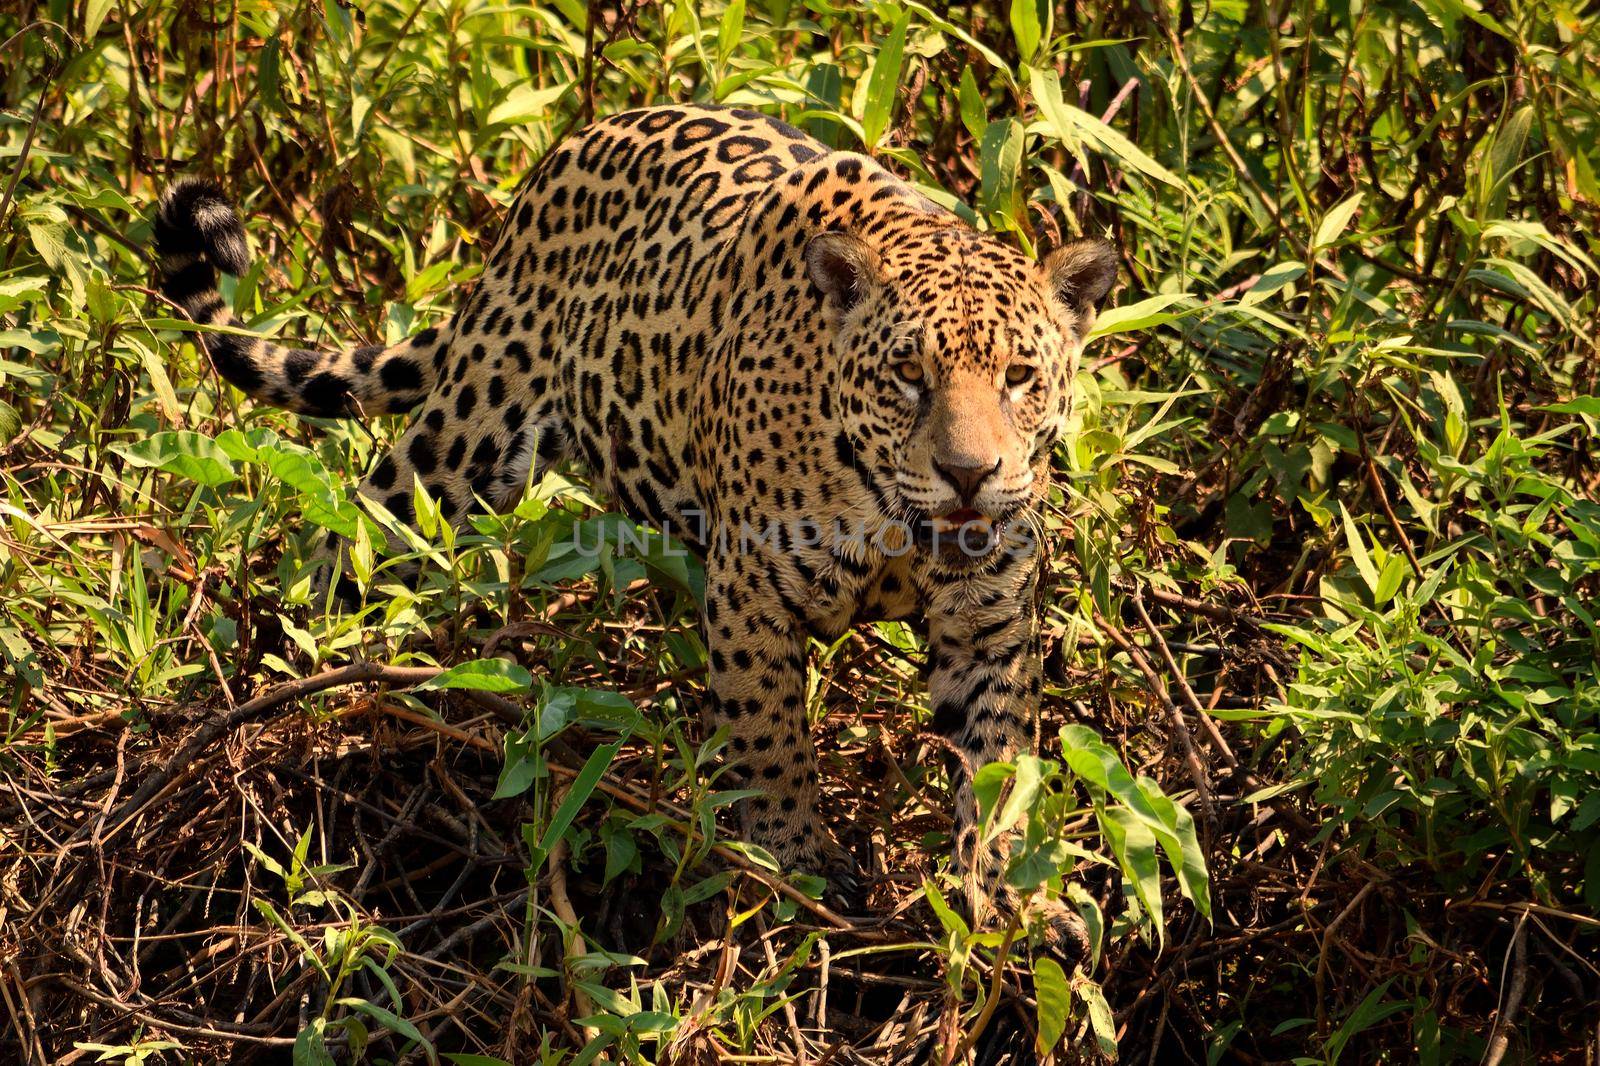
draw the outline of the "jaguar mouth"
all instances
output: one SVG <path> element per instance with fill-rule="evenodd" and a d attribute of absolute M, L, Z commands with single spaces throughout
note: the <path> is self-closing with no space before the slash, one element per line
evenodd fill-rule
<path fill-rule="evenodd" d="M 974 508 L 962 507 L 938 517 L 934 520 L 953 530 L 972 523 L 989 523 L 989 517 Z"/>
<path fill-rule="evenodd" d="M 997 515 L 969 506 L 962 506 L 937 514 L 918 508 L 906 508 L 901 520 L 908 529 L 913 543 L 926 550 L 930 550 L 947 565 L 974 564 L 990 557 L 998 550 L 1026 545 L 1016 539 L 1018 507 L 1004 506 Z"/>
<path fill-rule="evenodd" d="M 1006 525 L 989 515 L 970 507 L 963 507 L 932 518 L 928 524 L 932 545 L 945 556 L 964 556 L 975 559 L 986 556 L 998 546 Z"/>

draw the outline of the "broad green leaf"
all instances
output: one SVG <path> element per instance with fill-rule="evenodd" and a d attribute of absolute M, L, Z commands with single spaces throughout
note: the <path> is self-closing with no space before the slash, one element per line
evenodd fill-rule
<path fill-rule="evenodd" d="M 505 799 L 523 795 L 539 780 L 548 775 L 549 771 L 535 738 L 530 734 L 506 733 L 504 740 L 504 758 L 491 799 Z"/>
<path fill-rule="evenodd" d="M 1533 117 L 1533 106 L 1525 104 L 1511 113 L 1496 132 L 1489 150 L 1487 165 L 1480 170 L 1480 219 L 1498 219 L 1504 215 L 1510 187 L 1510 180 L 1522 162 Z"/>
<path fill-rule="evenodd" d="M 1167 832 L 1154 830 L 1176 874 L 1182 894 L 1192 901 L 1202 917 L 1210 919 L 1209 875 L 1192 817 L 1188 811 L 1162 792 L 1154 780 L 1140 776 L 1137 783 L 1148 802 L 1168 828 Z"/>
<path fill-rule="evenodd" d="M 1070 989 L 1066 975 L 1058 962 L 1046 955 L 1041 955 L 1035 959 L 1033 966 L 1035 996 L 1037 1001 L 1037 1049 L 1040 1055 L 1047 1055 L 1057 1047 L 1065 1032 L 1070 1019 L 1071 999 Z"/>
<path fill-rule="evenodd" d="M 979 201 L 980 210 L 986 214 L 1011 213 L 1015 204 L 1017 181 L 1023 154 L 1024 136 L 1022 125 L 1013 119 L 1001 119 L 989 123 L 985 130 L 980 149 L 981 183 Z"/>
<path fill-rule="evenodd" d="M 438 676 L 415 686 L 420 690 L 465 689 L 489 692 L 529 692 L 533 680 L 528 671 L 519 665 L 500 659 L 479 659 L 461 663 L 446 670 Z"/>
<path fill-rule="evenodd" d="M 262 107 L 269 113 L 281 112 L 282 108 L 281 40 L 278 32 L 274 31 L 269 37 L 260 54 L 258 65 L 258 75 L 259 97 Z"/>
<path fill-rule="evenodd" d="M 1374 589 L 1374 602 L 1380 607 L 1389 602 L 1399 590 L 1405 576 L 1410 570 L 1404 555 L 1393 554 L 1386 560 Z"/>
<path fill-rule="evenodd" d="M 154 350 L 130 336 L 124 342 L 138 354 L 140 362 L 148 376 L 163 417 L 169 423 L 178 422 L 182 414 L 182 409 L 164 361 Z"/>
<path fill-rule="evenodd" d="M 191 431 L 165 431 L 133 444 L 116 446 L 113 450 L 137 466 L 158 468 L 210 487 L 219 487 L 237 479 L 233 463 L 213 439 Z"/>
<path fill-rule="evenodd" d="M 292 1066 L 336 1066 L 336 1061 L 326 1047 L 324 1032 L 327 1024 L 325 1019 L 317 1017 L 298 1034 L 293 1046 L 291 1056 Z"/>
<path fill-rule="evenodd" d="M 746 8 L 746 0 L 732 0 L 722 14 L 718 35 L 718 62 L 726 64 L 741 41 L 745 22 Z"/>
<path fill-rule="evenodd" d="M 24 226 L 38 255 L 46 264 L 55 269 L 60 270 L 67 267 L 69 252 L 65 239 L 66 230 L 64 225 L 56 220 L 28 220 Z M 72 269 L 76 269 L 77 259 L 72 259 Z"/>
<path fill-rule="evenodd" d="M 869 152 L 877 149 L 892 119 L 900 82 L 905 41 L 911 15 L 910 10 L 901 12 L 873 60 L 867 84 L 866 98 L 861 120 L 864 133 L 865 146 Z"/>
<path fill-rule="evenodd" d="M 490 110 L 486 120 L 486 126 L 507 125 L 517 125 L 550 118 L 557 103 L 566 93 L 572 83 L 561 83 L 553 86 L 540 87 L 529 85 L 522 85 L 512 90 L 503 101 Z"/>
<path fill-rule="evenodd" d="M 1085 922 L 1091 951 L 1087 969 L 1092 973 L 1098 965 L 1102 953 L 1105 933 L 1105 922 L 1103 913 L 1097 900 L 1077 880 L 1067 879 L 1064 885 L 1064 895 Z"/>
<path fill-rule="evenodd" d="M 357 997 L 342 997 L 337 1002 L 371 1018 L 389 1030 L 417 1043 L 424 1051 L 430 1063 L 437 1063 L 437 1056 L 431 1043 L 423 1035 L 412 1022 L 397 1015 L 387 1009 Z"/>
<path fill-rule="evenodd" d="M 1240 304 L 1253 305 L 1267 299 L 1281 291 L 1306 273 L 1305 265 L 1297 261 L 1287 261 L 1277 264 L 1263 271 L 1258 279 L 1239 299 Z"/>
<path fill-rule="evenodd" d="M 1147 154 L 1124 135 L 1092 115 L 1066 102 L 1062 94 L 1058 76 L 1055 71 L 1034 69 L 1031 73 L 1034 98 L 1046 122 L 1050 124 L 1058 138 L 1070 144 L 1080 137 L 1097 148 L 1100 152 L 1149 177 L 1186 192 L 1187 188 L 1180 178 Z"/>
<path fill-rule="evenodd" d="M 1156 837 L 1147 824 L 1132 811 L 1124 807 L 1111 807 L 1104 810 L 1100 823 L 1126 881 L 1130 885 L 1154 928 L 1158 942 L 1164 943 L 1165 930 L 1163 905 L 1160 887 Z"/>
<path fill-rule="evenodd" d="M 970 65 L 963 67 L 958 89 L 958 99 L 960 115 L 964 126 L 975 141 L 981 141 L 988 124 L 987 109 L 981 93 L 978 87 Z"/>
<path fill-rule="evenodd" d="M 593 751 L 577 775 L 573 778 L 567 791 L 536 846 L 531 849 L 530 868 L 539 870 L 555 844 L 567 832 L 582 806 L 588 801 L 600 779 L 615 757 L 622 744 L 621 740 L 601 746 Z"/>
<path fill-rule="evenodd" d="M 1191 298 L 1189 293 L 1168 293 L 1149 297 L 1131 304 L 1109 308 L 1099 313 L 1087 337 L 1091 341 L 1105 336 L 1147 329 L 1178 319 L 1180 315 L 1166 312 L 1166 308 Z"/>
<path fill-rule="evenodd" d="M 1041 785 L 1045 778 L 1047 763 L 1035 756 L 1024 754 L 1017 757 L 1012 789 L 999 816 L 995 821 L 993 832 L 999 832 L 1014 827 L 1023 819 L 1038 799 Z"/>
<path fill-rule="evenodd" d="M 1117 1061 L 1118 1047 L 1114 1015 L 1099 984 L 1088 978 L 1076 978 L 1073 983 L 1073 989 L 1085 1005 L 1091 1030 L 1094 1036 L 1100 1055 L 1110 1061 Z"/>
<path fill-rule="evenodd" d="M 19 412 L 8 402 L 0 399 L 0 445 L 5 445 L 18 436 L 22 429 L 22 422 Z"/>
<path fill-rule="evenodd" d="M 1380 575 L 1358 527 L 1345 504 L 1341 499 L 1339 506 L 1346 538 L 1353 562 L 1367 588 L 1375 594 L 1379 586 Z"/>
<path fill-rule="evenodd" d="M 1551 404 L 1540 405 L 1539 409 L 1553 412 L 1577 414 L 1600 418 L 1600 396 L 1579 396 L 1569 400 Z"/>
<path fill-rule="evenodd" d="M 1053 5 L 1046 0 L 1011 0 L 1009 15 L 1010 26 L 1018 47 L 1019 56 L 1024 65 L 1031 62 L 1042 41 L 1048 34 L 1048 26 Z"/>
<path fill-rule="evenodd" d="M 1363 194 L 1356 193 L 1338 204 L 1328 211 L 1319 225 L 1313 241 L 1314 247 L 1319 249 L 1332 246 L 1344 233 L 1361 205 Z"/>
<path fill-rule="evenodd" d="M 941 925 L 947 933 L 961 941 L 970 936 L 970 928 L 962 916 L 950 907 L 937 887 L 931 880 L 925 880 L 923 886 L 926 897 Z"/>
<path fill-rule="evenodd" d="M 113 5 L 113 0 L 86 0 L 84 8 L 84 38 L 92 42 Z"/>

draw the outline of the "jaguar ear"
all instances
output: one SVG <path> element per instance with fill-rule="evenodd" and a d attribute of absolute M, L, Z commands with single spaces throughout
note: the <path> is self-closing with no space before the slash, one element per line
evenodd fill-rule
<path fill-rule="evenodd" d="M 1080 332 L 1086 332 L 1092 323 L 1095 310 L 1115 281 L 1118 259 L 1115 246 L 1109 241 L 1098 238 L 1082 238 L 1068 243 L 1048 253 L 1042 263 L 1051 290 L 1054 296 L 1078 316 Z"/>
<path fill-rule="evenodd" d="M 809 279 L 819 288 L 839 312 L 848 311 L 860 301 L 872 280 L 878 276 L 880 262 L 877 253 L 857 236 L 843 232 L 825 232 L 812 238 L 805 248 L 804 255 Z"/>

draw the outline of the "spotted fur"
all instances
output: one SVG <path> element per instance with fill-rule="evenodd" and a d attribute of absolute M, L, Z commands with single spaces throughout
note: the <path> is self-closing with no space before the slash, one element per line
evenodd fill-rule
<path fill-rule="evenodd" d="M 928 624 L 932 716 L 969 768 L 1011 756 L 1028 741 L 1040 691 L 1037 549 L 961 551 L 933 539 L 964 522 L 1011 542 L 1034 527 L 1051 449 L 1064 431 L 1084 335 L 1114 276 L 1115 258 L 1105 241 L 1075 241 L 1038 263 L 961 222 L 866 156 L 831 150 L 781 122 L 751 111 L 680 105 L 634 111 L 596 123 L 549 151 L 514 201 L 479 282 L 448 325 L 390 347 L 319 353 L 231 333 L 201 334 L 215 366 L 251 396 L 308 413 L 335 415 L 421 409 L 394 449 L 372 470 L 360 490 L 409 519 L 413 478 L 420 478 L 451 519 L 514 501 L 532 475 L 563 458 L 579 458 L 630 515 L 674 531 L 705 558 L 710 724 L 727 727 L 736 771 L 762 792 L 745 805 L 746 833 L 788 865 L 834 870 L 843 858 L 818 813 L 817 765 L 805 709 L 808 636 L 832 637 L 862 620 L 920 617 Z M 215 271 L 244 269 L 240 225 L 213 185 L 185 180 L 164 196 L 155 226 L 169 296 L 199 322 L 238 325 L 215 286 Z M 974 796 L 963 782 L 957 799 L 957 854 L 977 900 L 995 869 L 993 848 L 979 847 Z"/>

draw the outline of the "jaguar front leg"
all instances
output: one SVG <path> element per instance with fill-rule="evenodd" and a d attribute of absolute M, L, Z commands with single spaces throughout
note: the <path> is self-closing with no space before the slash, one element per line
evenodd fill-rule
<path fill-rule="evenodd" d="M 984 828 L 971 776 L 988 763 L 1008 761 L 1032 747 L 1042 683 L 1040 621 L 1036 598 L 1041 566 L 1037 551 L 1007 548 L 1000 557 L 964 569 L 934 570 L 929 618 L 929 689 L 934 728 L 948 738 L 956 755 L 955 862 L 975 925 L 996 909 L 1004 921 L 1020 904 L 1015 890 L 1005 883 L 1004 874 L 1014 827 L 1006 826 L 989 842 L 983 841 Z M 1064 956 L 1075 959 L 1087 955 L 1087 929 L 1074 913 L 1058 901 L 1040 900 L 1034 904 L 1048 919 L 1054 948 Z"/>
<path fill-rule="evenodd" d="M 805 632 L 770 583 L 770 575 L 757 556 L 728 553 L 708 559 L 706 601 L 702 620 L 710 659 L 707 714 L 709 728 L 728 727 L 727 755 L 739 784 L 762 793 L 743 801 L 740 811 L 746 838 L 766 849 L 785 869 L 796 868 L 829 877 L 830 881 L 847 880 L 852 866 L 819 817 L 817 760 L 805 713 L 807 646 Z"/>

